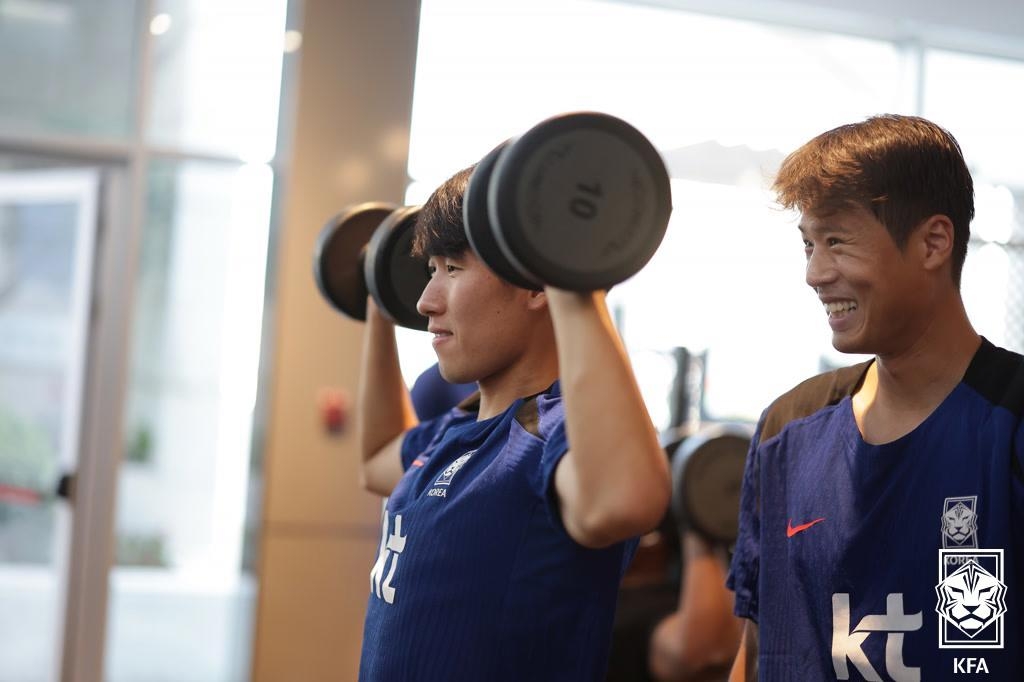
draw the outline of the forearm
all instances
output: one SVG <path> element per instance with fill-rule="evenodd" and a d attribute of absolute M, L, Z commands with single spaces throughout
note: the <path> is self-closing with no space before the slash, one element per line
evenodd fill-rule
<path fill-rule="evenodd" d="M 728 671 L 735 658 L 744 628 L 744 621 L 733 614 L 733 595 L 726 586 L 728 560 L 724 549 L 713 545 L 693 532 L 685 532 L 683 539 L 683 547 L 685 571 L 680 600 L 684 630 L 687 634 L 686 650 L 688 658 L 697 669 L 714 669 Z"/>
<path fill-rule="evenodd" d="M 362 360 L 362 374 L 357 400 L 357 422 L 362 463 L 366 463 L 396 438 L 417 423 L 409 394 L 404 382 L 399 364 L 394 325 L 383 317 L 371 300 L 368 306 Z"/>
<path fill-rule="evenodd" d="M 566 466 L 559 489 L 564 521 L 572 534 L 574 526 L 587 545 L 602 546 L 644 532 L 659 522 L 667 507 L 670 485 L 667 461 L 633 374 L 624 348 L 613 326 L 602 292 L 583 294 L 549 289 L 547 293 L 555 332 L 566 417 L 566 430 L 570 451 L 560 468 Z"/>
<path fill-rule="evenodd" d="M 652 636 L 650 644 L 650 670 L 657 680 L 720 680 L 728 674 L 736 656 L 745 623 L 732 614 L 733 597 L 726 587 L 727 560 L 723 549 L 713 545 L 691 531 L 686 531 L 682 538 L 684 581 L 680 592 L 678 610 L 659 624 Z"/>
<path fill-rule="evenodd" d="M 745 624 L 739 650 L 727 682 L 756 682 L 758 677 L 757 662 L 759 645 L 758 640 L 758 626 L 748 620 Z"/>

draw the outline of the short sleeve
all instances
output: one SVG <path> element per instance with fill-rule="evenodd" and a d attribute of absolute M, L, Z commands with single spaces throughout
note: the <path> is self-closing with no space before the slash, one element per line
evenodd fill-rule
<path fill-rule="evenodd" d="M 401 459 L 403 470 L 408 470 L 416 458 L 422 455 L 427 455 L 429 451 L 443 433 L 445 425 L 451 418 L 446 414 L 436 418 L 422 422 L 405 433 L 401 448 Z"/>
<path fill-rule="evenodd" d="M 559 420 L 553 427 L 546 437 L 541 461 L 542 476 L 546 487 L 553 482 L 554 473 L 560 460 L 568 450 L 568 444 L 565 429 L 564 420 Z"/>
<path fill-rule="evenodd" d="M 1013 517 L 1017 519 L 1024 518 L 1024 417 L 1018 422 L 1014 437 L 1011 467 L 1012 467 Z M 1020 524 L 1013 523 L 1012 527 L 1018 546 L 1024 549 L 1024 527 Z"/>
<path fill-rule="evenodd" d="M 552 390 L 551 394 L 538 396 L 537 401 L 538 420 L 537 431 L 543 442 L 543 448 L 541 453 L 539 474 L 540 484 L 540 491 L 544 498 L 547 513 L 552 524 L 564 532 L 557 495 L 554 486 L 555 471 L 569 448 L 565 427 L 564 406 L 556 383 Z"/>
<path fill-rule="evenodd" d="M 1018 422 L 1014 439 L 1013 460 L 1012 462 L 1013 472 L 1017 479 L 1018 483 L 1024 484 L 1024 416 Z"/>
<path fill-rule="evenodd" d="M 741 492 L 738 536 L 726 586 L 735 593 L 734 614 L 758 623 L 758 586 L 760 555 L 760 529 L 761 523 L 760 500 L 760 473 L 759 450 L 760 438 L 765 418 L 763 414 L 751 443 L 745 466 Z"/>

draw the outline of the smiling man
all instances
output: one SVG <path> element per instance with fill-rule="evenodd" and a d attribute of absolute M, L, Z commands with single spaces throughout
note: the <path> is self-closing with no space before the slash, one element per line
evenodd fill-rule
<path fill-rule="evenodd" d="M 749 619 L 730 680 L 945 680 L 964 673 L 988 672 L 992 679 L 1024 679 L 1022 632 L 1024 573 L 1024 358 L 985 341 L 971 326 L 959 292 L 973 209 L 973 182 L 954 137 L 922 118 L 888 115 L 827 131 L 786 158 L 773 185 L 781 205 L 801 212 L 799 227 L 806 256 L 806 281 L 822 302 L 835 349 L 874 356 L 873 360 L 811 378 L 774 402 L 762 416 L 748 456 L 742 494 L 740 532 L 729 578 L 739 616 Z"/>
<path fill-rule="evenodd" d="M 453 383 L 478 382 L 479 394 L 437 418 L 416 425 L 401 376 L 393 326 L 369 302 L 359 409 L 364 487 L 386 497 L 379 554 L 371 572 L 359 679 L 404 682 L 419 680 L 560 681 L 604 679 L 619 582 L 641 534 L 657 525 L 666 510 L 669 493 L 668 464 L 605 305 L 604 294 L 521 289 L 499 278 L 471 251 L 462 220 L 463 197 L 471 171 L 467 168 L 442 185 L 424 205 L 417 219 L 415 249 L 428 258 L 430 277 L 417 306 L 428 321 L 442 376 Z"/>

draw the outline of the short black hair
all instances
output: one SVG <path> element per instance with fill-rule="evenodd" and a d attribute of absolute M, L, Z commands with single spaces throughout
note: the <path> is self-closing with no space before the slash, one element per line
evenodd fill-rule
<path fill-rule="evenodd" d="M 465 194 L 474 165 L 457 172 L 436 189 L 423 205 L 416 219 L 412 249 L 414 256 L 428 258 L 432 256 L 452 257 L 464 254 L 470 247 L 463 219 L 463 206 Z"/>

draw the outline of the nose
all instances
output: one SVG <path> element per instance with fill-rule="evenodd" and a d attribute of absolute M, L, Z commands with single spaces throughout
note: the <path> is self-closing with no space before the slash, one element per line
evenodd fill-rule
<path fill-rule="evenodd" d="M 427 317 L 437 316 L 443 312 L 444 306 L 444 299 L 439 282 L 441 278 L 431 277 L 428 281 L 416 304 L 416 308 L 420 315 Z"/>
<path fill-rule="evenodd" d="M 816 290 L 835 281 L 837 275 L 832 258 L 829 256 L 828 251 L 820 248 L 811 249 L 811 252 L 807 258 L 805 280 L 808 285 Z"/>

